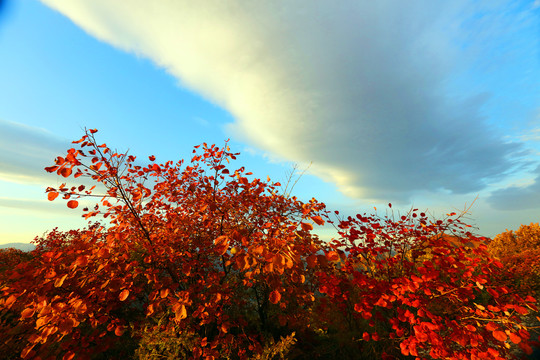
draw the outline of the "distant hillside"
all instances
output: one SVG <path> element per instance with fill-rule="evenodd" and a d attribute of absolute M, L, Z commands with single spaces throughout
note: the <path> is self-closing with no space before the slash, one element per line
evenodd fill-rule
<path fill-rule="evenodd" d="M 23 251 L 31 251 L 35 249 L 35 245 L 34 244 L 24 243 L 9 243 L 5 244 L 0 244 L 0 249 L 9 248 L 14 248 L 19 249 Z"/>

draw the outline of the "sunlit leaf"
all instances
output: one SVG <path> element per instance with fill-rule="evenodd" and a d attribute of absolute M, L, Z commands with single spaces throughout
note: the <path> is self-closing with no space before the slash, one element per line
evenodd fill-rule
<path fill-rule="evenodd" d="M 63 284 L 68 275 L 66 274 L 61 277 L 56 279 L 54 285 L 56 287 L 61 287 Z"/>
<path fill-rule="evenodd" d="M 128 297 L 130 293 L 129 290 L 125 289 L 119 294 L 119 296 L 118 297 L 120 301 L 125 301 Z"/>

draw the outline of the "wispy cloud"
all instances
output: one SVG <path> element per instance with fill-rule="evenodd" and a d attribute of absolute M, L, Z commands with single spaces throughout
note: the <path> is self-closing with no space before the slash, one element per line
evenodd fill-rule
<path fill-rule="evenodd" d="M 38 200 L 26 199 L 12 198 L 0 197 L 0 207 L 3 207 L 28 211 L 52 214 L 59 215 L 73 215 L 74 213 L 73 209 L 69 209 L 63 204 L 54 204 L 49 201 L 45 200 Z"/>
<path fill-rule="evenodd" d="M 58 137 L 43 129 L 25 125 L 0 119 L 0 179 L 18 183 L 27 183 L 42 184 L 51 180 L 43 168 L 54 164 L 55 157 L 65 153 L 71 142 Z"/>
<path fill-rule="evenodd" d="M 291 161 L 305 163 L 313 161 L 312 172 L 326 180 L 334 182 L 345 194 L 359 198 L 405 200 L 417 191 L 442 191 L 458 194 L 477 192 L 516 169 L 523 146 L 520 142 L 508 143 L 483 114 L 482 109 L 490 98 L 489 91 L 466 91 L 457 97 L 455 88 L 449 93 L 449 84 L 473 69 L 481 50 L 495 49 L 479 45 L 487 39 L 481 31 L 511 32 L 514 25 L 533 16 L 523 9 L 514 19 L 510 1 L 484 2 L 455 1 L 442 4 L 428 0 L 402 2 L 390 1 L 211 1 L 173 1 L 43 0 L 94 36 L 117 47 L 149 58 L 178 78 L 182 83 L 226 108 L 234 115 L 236 122 L 228 126 L 228 131 L 254 146 Z"/>
<path fill-rule="evenodd" d="M 488 201 L 493 208 L 500 210 L 512 210 L 535 209 L 540 208 L 540 166 L 538 166 L 532 175 L 536 175 L 532 183 L 526 186 L 512 186 L 494 191 L 488 199 Z"/>

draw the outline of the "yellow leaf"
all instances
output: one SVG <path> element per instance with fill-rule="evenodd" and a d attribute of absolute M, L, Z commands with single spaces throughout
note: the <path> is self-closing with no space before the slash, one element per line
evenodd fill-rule
<path fill-rule="evenodd" d="M 64 282 L 67 277 L 67 274 L 66 274 L 60 278 L 57 278 L 55 281 L 54 286 L 56 287 L 60 287 L 62 286 Z"/>

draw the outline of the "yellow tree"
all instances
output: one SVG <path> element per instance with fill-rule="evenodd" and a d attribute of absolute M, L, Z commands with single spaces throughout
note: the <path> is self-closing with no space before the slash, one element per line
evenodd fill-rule
<path fill-rule="evenodd" d="M 521 225 L 517 231 L 508 230 L 496 236 L 489 245 L 489 252 L 496 257 L 503 258 L 507 256 L 515 255 L 525 251 L 531 250 L 540 249 L 540 228 L 539 223 L 532 223 L 529 225 Z"/>

